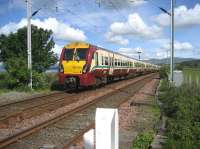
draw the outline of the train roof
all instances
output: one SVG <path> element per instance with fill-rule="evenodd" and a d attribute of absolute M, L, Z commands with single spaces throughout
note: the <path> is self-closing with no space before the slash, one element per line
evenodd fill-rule
<path fill-rule="evenodd" d="M 150 64 L 156 66 L 158 65 L 153 64 L 138 60 L 129 56 L 123 54 L 113 51 L 100 47 L 86 42 L 72 42 L 68 44 L 63 47 L 67 48 L 71 47 L 68 45 L 74 45 L 74 46 L 79 44 L 83 47 L 95 46 L 96 47 L 108 52 L 110 52 L 123 56 L 127 58 L 133 59 L 133 60 L 147 64 Z"/>

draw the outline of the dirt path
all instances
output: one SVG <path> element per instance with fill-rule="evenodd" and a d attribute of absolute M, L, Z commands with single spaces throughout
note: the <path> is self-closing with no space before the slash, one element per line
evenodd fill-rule
<path fill-rule="evenodd" d="M 160 113 L 160 112 L 156 104 L 155 97 L 155 90 L 158 83 L 158 80 L 154 79 L 154 80 L 150 82 L 146 85 L 136 94 L 132 97 L 132 99 L 125 103 L 121 105 L 119 109 L 120 121 L 120 135 L 119 140 L 120 138 L 120 149 L 132 149 L 132 143 L 136 136 L 140 133 L 146 131 L 152 130 L 156 128 L 159 121 Z"/>

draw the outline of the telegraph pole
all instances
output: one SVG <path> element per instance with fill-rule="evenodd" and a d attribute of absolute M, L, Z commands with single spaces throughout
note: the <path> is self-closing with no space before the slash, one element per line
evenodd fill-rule
<path fill-rule="evenodd" d="M 30 75 L 29 82 L 29 86 L 32 90 L 32 55 L 31 50 L 32 52 L 31 47 L 31 19 L 32 15 L 31 6 L 32 5 L 31 0 L 27 0 L 26 3 L 27 1 L 27 48 L 28 62 L 27 60 L 28 64 L 28 68 Z"/>
<path fill-rule="evenodd" d="M 170 70 L 170 81 L 173 82 L 174 80 L 173 72 L 174 66 L 174 0 L 171 0 L 171 55 Z"/>

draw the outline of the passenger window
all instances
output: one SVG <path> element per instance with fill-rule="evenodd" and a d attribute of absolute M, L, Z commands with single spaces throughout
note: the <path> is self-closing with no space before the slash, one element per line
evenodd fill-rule
<path fill-rule="evenodd" d="M 115 59 L 115 66 L 117 66 L 117 59 Z"/>
<path fill-rule="evenodd" d="M 104 65 L 104 57 L 102 55 L 102 65 Z"/>
<path fill-rule="evenodd" d="M 122 65 L 120 64 L 120 60 L 118 58 L 118 66 Z"/>
<path fill-rule="evenodd" d="M 105 57 L 105 65 L 108 65 L 108 57 Z"/>

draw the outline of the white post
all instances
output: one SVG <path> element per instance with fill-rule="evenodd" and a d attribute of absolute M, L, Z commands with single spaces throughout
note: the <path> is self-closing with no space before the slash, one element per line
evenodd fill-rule
<path fill-rule="evenodd" d="M 31 46 L 31 17 L 32 13 L 31 8 L 31 0 L 27 0 L 27 46 L 28 62 L 28 69 L 30 72 L 30 76 L 29 85 L 32 90 L 32 61 Z"/>
<path fill-rule="evenodd" d="M 174 84 L 176 87 L 180 87 L 182 84 L 184 79 L 183 78 L 183 72 L 181 71 L 175 70 L 174 73 Z"/>
<path fill-rule="evenodd" d="M 84 149 L 94 149 L 94 129 L 92 129 L 90 130 L 83 135 Z"/>
<path fill-rule="evenodd" d="M 96 144 L 96 149 L 119 149 L 119 132 L 118 111 L 119 110 L 115 109 L 97 108 L 96 113 L 95 126 Z"/>

